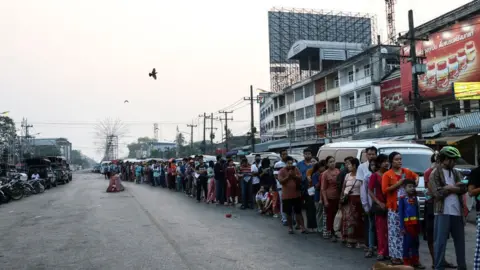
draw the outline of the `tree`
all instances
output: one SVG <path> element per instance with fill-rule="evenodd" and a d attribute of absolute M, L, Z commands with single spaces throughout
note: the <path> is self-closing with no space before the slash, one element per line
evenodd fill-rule
<path fill-rule="evenodd" d="M 136 158 L 137 156 L 137 151 L 144 150 L 148 150 L 148 145 L 154 142 L 157 142 L 157 140 L 152 138 L 146 137 L 139 137 L 136 142 L 131 143 L 127 145 L 127 147 L 129 150 L 128 158 Z"/>
<path fill-rule="evenodd" d="M 16 129 L 14 121 L 10 117 L 6 116 L 0 116 L 0 150 L 2 157 L 3 162 L 8 162 L 9 158 L 16 152 L 14 148 L 16 139 Z"/>
<path fill-rule="evenodd" d="M 87 168 L 91 165 L 89 160 L 82 154 L 80 150 L 72 150 L 71 153 L 71 164 L 78 165 L 82 166 L 83 168 Z"/>
<path fill-rule="evenodd" d="M 98 123 L 95 127 L 95 131 L 98 148 L 98 152 L 104 153 L 104 159 L 109 160 L 118 158 L 116 154 L 119 148 L 115 149 L 118 145 L 118 144 L 128 132 L 127 126 L 119 119 L 114 120 L 110 118 L 106 118 Z"/>

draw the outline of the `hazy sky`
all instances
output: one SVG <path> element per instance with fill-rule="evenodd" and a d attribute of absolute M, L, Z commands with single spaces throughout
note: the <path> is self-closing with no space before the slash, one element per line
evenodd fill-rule
<path fill-rule="evenodd" d="M 249 94 L 249 84 L 265 89 L 269 88 L 269 63 L 267 11 L 274 6 L 357 12 L 376 14 L 378 29 L 386 41 L 385 0 L 337 0 L 333 1 L 295 0 L 194 1 L 122 0 L 85 0 L 81 1 L 49 0 L 0 1 L 0 32 L 2 36 L 0 44 L 0 111 L 10 110 L 10 116 L 18 123 L 24 116 L 34 126 L 30 133 L 40 133 L 39 137 L 66 137 L 73 143 L 73 147 L 94 158 L 100 157 L 96 150 L 94 132 L 95 123 L 106 118 L 121 118 L 128 126 L 129 133 L 122 143 L 121 155 L 127 155 L 125 145 L 140 136 L 153 136 L 153 123 L 159 123 L 161 139 L 173 141 L 177 124 L 181 132 L 189 132 L 186 123 L 198 123 L 198 114 L 217 112 Z M 433 5 L 431 1 L 401 0 L 396 6 L 396 31 L 404 31 L 408 28 L 407 11 L 413 8 L 416 26 L 471 1 L 464 0 L 442 1 L 440 5 Z M 249 130 L 249 107 L 242 103 L 234 107 L 233 121 L 230 125 L 234 135 L 243 134 Z M 148 73 L 155 66 L 159 73 L 157 82 L 148 77 Z M 194 140 L 202 139 L 201 125 L 194 130 Z M 130 104 L 123 103 L 126 98 Z"/>

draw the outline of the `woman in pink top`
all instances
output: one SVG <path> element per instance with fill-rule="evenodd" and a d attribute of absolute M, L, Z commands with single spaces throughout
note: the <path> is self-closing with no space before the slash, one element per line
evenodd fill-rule
<path fill-rule="evenodd" d="M 360 248 L 359 242 L 362 238 L 363 234 L 363 223 L 362 219 L 363 209 L 360 197 L 360 189 L 362 185 L 362 181 L 359 181 L 356 177 L 357 169 L 360 164 L 359 159 L 355 158 L 347 166 L 350 173 L 346 175 L 342 190 L 342 198 L 338 207 L 342 207 L 343 227 L 343 232 L 342 234 L 347 247 L 353 247 Z"/>

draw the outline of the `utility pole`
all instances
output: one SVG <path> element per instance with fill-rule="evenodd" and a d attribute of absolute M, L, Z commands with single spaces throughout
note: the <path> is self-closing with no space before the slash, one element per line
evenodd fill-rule
<path fill-rule="evenodd" d="M 22 154 L 21 152 L 22 160 L 23 160 L 25 152 L 31 152 L 29 138 L 30 140 L 29 129 L 33 127 L 33 125 L 28 125 L 28 123 L 27 119 L 23 119 L 21 126 L 21 127 L 25 129 L 25 139 L 24 144 L 25 142 L 25 147 L 21 147 L 23 148 Z"/>
<path fill-rule="evenodd" d="M 188 125 L 186 126 L 191 128 L 190 136 L 191 134 L 190 142 L 192 152 L 193 150 L 193 131 L 194 127 L 197 127 L 197 125 L 194 125 L 192 121 L 192 124 L 186 124 Z"/>
<path fill-rule="evenodd" d="M 413 10 L 408 10 L 409 31 L 409 35 L 408 39 L 410 44 L 410 60 L 412 68 L 412 85 L 414 97 L 414 123 L 417 140 L 423 139 L 422 132 L 422 127 L 421 102 L 419 92 L 418 79 L 418 75 L 425 73 L 425 66 L 423 63 L 419 63 L 418 58 L 424 58 L 422 57 L 417 58 L 416 51 L 416 41 L 419 40 L 415 38 L 415 32 L 413 14 Z"/>
<path fill-rule="evenodd" d="M 248 100 L 250 101 L 251 117 L 251 128 L 250 132 L 251 148 L 251 152 L 255 152 L 255 137 L 256 129 L 254 123 L 254 101 L 257 101 L 258 99 L 256 96 L 254 99 L 253 92 L 253 87 L 254 86 L 250 85 L 250 97 L 244 97 L 244 100 Z"/>
<path fill-rule="evenodd" d="M 214 128 L 213 125 L 214 120 L 218 119 L 213 117 L 213 113 L 210 113 L 212 114 L 208 117 L 211 121 L 210 126 L 209 128 L 206 128 L 210 130 L 210 135 L 211 147 L 212 153 L 215 153 L 215 150 L 213 145 L 213 141 L 215 137 L 213 130 L 217 130 L 217 128 Z"/>
<path fill-rule="evenodd" d="M 230 114 L 234 112 L 232 111 L 219 111 L 219 113 L 223 113 L 225 116 L 225 118 L 220 118 L 221 122 L 223 120 L 225 120 L 225 147 L 227 153 L 228 151 L 228 120 L 234 121 L 233 120 L 233 118 L 228 118 L 228 114 Z"/>
<path fill-rule="evenodd" d="M 205 154 L 206 152 L 206 128 L 207 130 L 206 123 L 207 118 L 208 120 L 208 115 L 207 117 L 206 112 L 204 112 L 204 114 L 199 116 L 201 119 L 203 116 L 203 133 L 202 150 L 202 154 Z"/>

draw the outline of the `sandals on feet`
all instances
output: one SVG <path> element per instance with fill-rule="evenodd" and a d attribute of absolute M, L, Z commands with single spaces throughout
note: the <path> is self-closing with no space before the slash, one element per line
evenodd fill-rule
<path fill-rule="evenodd" d="M 393 265 L 402 265 L 403 264 L 402 260 L 398 259 L 391 259 L 392 266 Z"/>
<path fill-rule="evenodd" d="M 365 254 L 365 258 L 372 258 L 373 257 L 373 253 L 372 250 L 368 250 Z"/>

